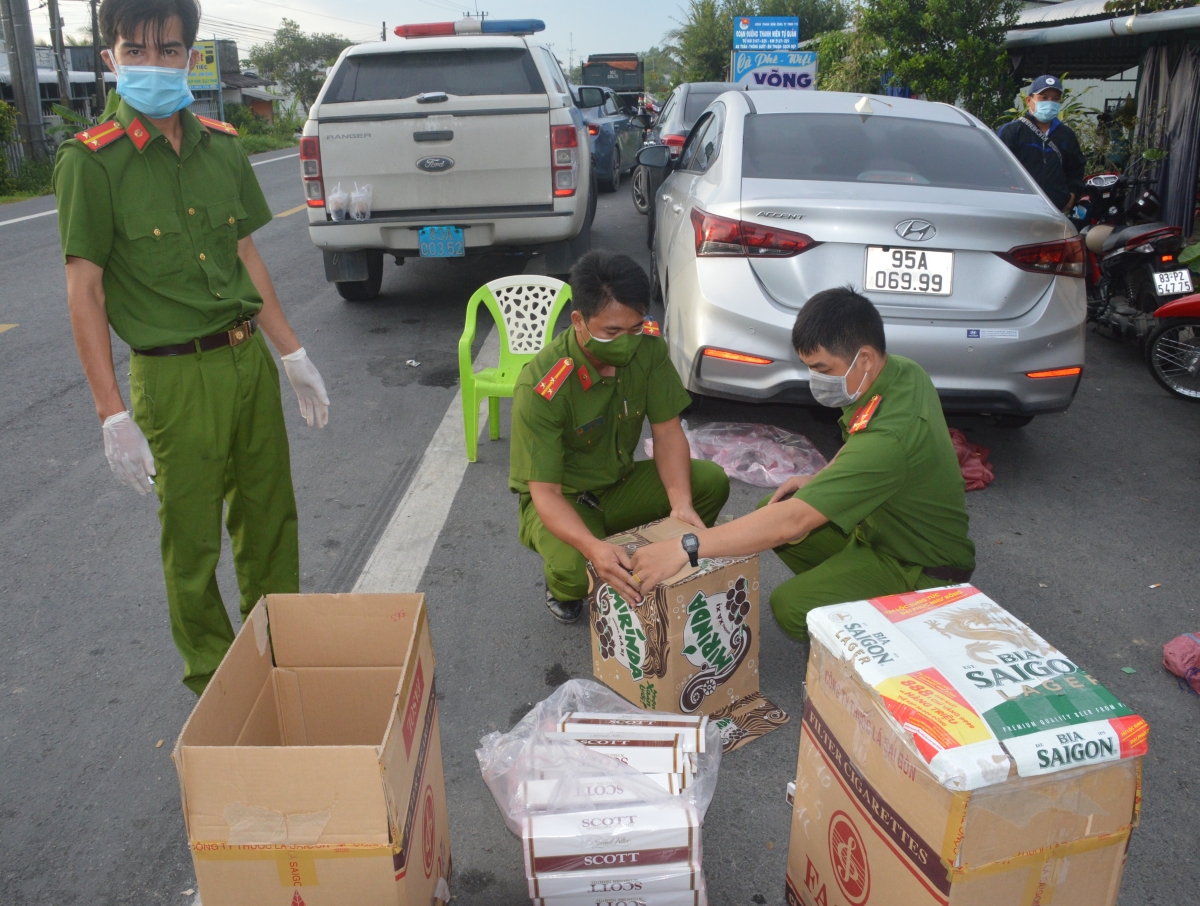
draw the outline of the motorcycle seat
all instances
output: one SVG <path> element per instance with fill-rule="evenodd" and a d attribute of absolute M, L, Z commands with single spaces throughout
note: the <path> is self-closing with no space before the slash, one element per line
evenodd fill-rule
<path fill-rule="evenodd" d="M 1158 229 L 1168 228 L 1167 224 L 1160 222 L 1152 222 L 1143 224 L 1129 225 L 1113 231 L 1104 242 L 1101 250 L 1104 255 L 1124 245 L 1131 239 Z"/>

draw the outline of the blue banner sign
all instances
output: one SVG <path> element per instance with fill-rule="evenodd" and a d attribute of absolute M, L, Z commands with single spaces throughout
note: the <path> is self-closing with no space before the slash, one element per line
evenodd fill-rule
<path fill-rule="evenodd" d="M 799 45 L 799 17 L 734 17 L 733 47 L 735 51 L 748 50 L 795 50 Z"/>
<path fill-rule="evenodd" d="M 817 55 L 814 51 L 753 52 L 738 51 L 733 54 L 733 81 L 747 86 L 751 89 L 816 89 Z"/>

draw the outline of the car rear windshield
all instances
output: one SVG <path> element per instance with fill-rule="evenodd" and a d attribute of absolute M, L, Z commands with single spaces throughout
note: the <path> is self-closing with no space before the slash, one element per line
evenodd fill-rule
<path fill-rule="evenodd" d="M 688 93 L 684 107 L 683 121 L 686 127 L 690 129 L 710 103 L 718 97 L 720 92 L 693 92 Z"/>
<path fill-rule="evenodd" d="M 901 184 L 1029 194 L 1033 191 L 1019 164 L 1008 158 L 983 130 L 968 125 L 886 116 L 784 113 L 753 115 L 745 117 L 742 176 L 750 178 Z"/>
<path fill-rule="evenodd" d="M 524 48 L 482 48 L 474 49 L 426 51 L 349 56 L 334 75 L 324 99 L 325 103 L 403 99 L 429 92 L 440 92 L 461 96 L 546 94 L 545 88 L 529 51 Z"/>

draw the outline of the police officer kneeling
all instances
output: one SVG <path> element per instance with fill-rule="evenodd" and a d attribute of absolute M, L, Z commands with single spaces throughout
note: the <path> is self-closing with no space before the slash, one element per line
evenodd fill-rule
<path fill-rule="evenodd" d="M 700 557 L 744 556 L 773 548 L 797 575 L 774 589 L 769 602 L 782 629 L 797 640 L 807 640 L 806 615 L 813 607 L 969 581 L 974 565 L 974 545 L 968 538 L 965 486 L 937 393 L 928 375 L 914 361 L 886 353 L 883 322 L 872 302 L 848 287 L 814 294 L 801 311 L 793 329 L 793 346 L 810 370 L 810 389 L 818 403 L 841 408 L 844 445 L 833 460 L 815 476 L 790 479 L 753 514 L 682 539 Z M 633 571 L 645 591 L 677 572 L 690 558 L 681 542 L 665 541 L 639 549 L 632 557 Z"/>
<path fill-rule="evenodd" d="M 712 462 L 694 461 L 678 415 L 691 402 L 669 357 L 657 324 L 646 318 L 650 303 L 650 285 L 644 270 L 626 255 L 594 250 L 576 262 L 570 278 L 574 307 L 570 325 L 523 369 L 514 391 L 509 485 L 520 497 L 519 540 L 543 557 L 547 607 L 561 623 L 576 622 L 589 587 L 585 561 L 591 560 L 599 575 L 630 600 L 640 601 L 626 550 L 599 539 L 670 515 L 702 529 L 713 524 L 730 491 L 725 472 Z M 632 461 L 645 419 L 650 419 L 654 442 L 654 461 Z"/>

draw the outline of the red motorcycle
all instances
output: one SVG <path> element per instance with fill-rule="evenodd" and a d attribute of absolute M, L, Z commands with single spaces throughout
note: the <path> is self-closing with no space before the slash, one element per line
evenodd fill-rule
<path fill-rule="evenodd" d="M 1156 381 L 1167 391 L 1180 398 L 1200 402 L 1200 292 L 1173 300 L 1154 310 L 1155 327 L 1149 336 L 1146 352 L 1148 366 Z"/>

